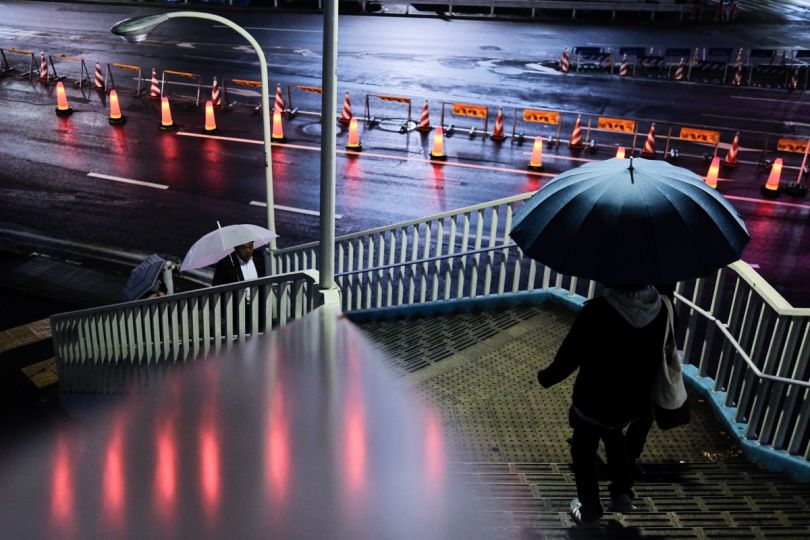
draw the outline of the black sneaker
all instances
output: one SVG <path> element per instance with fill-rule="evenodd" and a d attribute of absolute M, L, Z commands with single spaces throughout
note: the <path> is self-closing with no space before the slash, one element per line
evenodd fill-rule
<path fill-rule="evenodd" d="M 626 513 L 638 510 L 638 508 L 634 505 L 630 496 L 626 494 L 623 494 L 612 500 L 611 501 L 607 508 L 609 512 Z"/>

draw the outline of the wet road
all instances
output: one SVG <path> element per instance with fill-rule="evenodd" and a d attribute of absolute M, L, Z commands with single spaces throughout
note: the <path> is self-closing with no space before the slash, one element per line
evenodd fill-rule
<path fill-rule="evenodd" d="M 735 131 L 743 130 L 739 169 L 722 169 L 719 188 L 741 212 L 753 237 L 743 256 L 796 305 L 810 305 L 810 294 L 800 272 L 810 266 L 807 200 L 783 196 L 768 202 L 758 192 L 768 173 L 757 168 L 765 139 L 808 136 L 810 101 L 802 91 L 681 83 L 657 79 L 629 79 L 582 73 L 562 76 L 549 67 L 563 46 L 587 45 L 692 47 L 702 45 L 789 47 L 807 35 L 806 26 L 796 22 L 788 29 L 765 23 L 747 27 L 744 35 L 724 27 L 674 27 L 632 28 L 472 21 L 343 16 L 339 39 L 339 94 L 350 92 L 355 116 L 365 115 L 364 97 L 369 96 L 370 113 L 384 122 L 360 129 L 364 150 L 360 156 L 337 155 L 337 234 L 345 234 L 537 189 L 556 173 L 588 160 L 610 158 L 619 144 L 631 146 L 632 136 L 586 130 L 601 145 L 598 153 L 570 152 L 565 144 L 545 149 L 543 173 L 526 171 L 532 144 L 467 136 L 466 129 L 485 127 L 481 120 L 449 115 L 450 102 L 488 105 L 490 131 L 498 105 L 506 108 L 505 132 L 511 134 L 513 117 L 524 108 L 560 111 L 562 116 L 561 138 L 568 139 L 576 112 L 595 122 L 599 115 L 636 120 L 638 152 L 651 122 L 656 121 L 659 157 L 667 135 L 686 125 L 721 132 L 721 157 Z M 186 86 L 169 86 L 177 132 L 160 132 L 158 103 L 122 91 L 133 84 L 128 73 L 115 71 L 127 123 L 122 129 L 108 126 L 104 98 L 92 91 L 67 88 L 74 115 L 55 117 L 53 87 L 30 82 L 16 74 L 0 76 L 2 180 L 2 226 L 107 246 L 181 254 L 219 221 L 265 223 L 260 116 L 253 109 L 258 93 L 226 81 L 258 78 L 258 64 L 251 49 L 231 30 L 201 21 L 175 20 L 157 30 L 150 41 L 137 45 L 123 43 L 107 31 L 117 20 L 156 9 L 9 2 L 3 9 L 12 15 L 0 23 L 0 46 L 78 56 L 89 62 L 116 63 L 199 74 L 207 85 L 214 75 L 226 83 L 232 108 L 218 113 L 219 137 L 199 137 L 203 111 L 188 100 L 194 91 Z M 301 110 L 285 124 L 286 143 L 275 145 L 273 153 L 277 228 L 281 247 L 318 239 L 319 96 L 295 90 L 298 85 L 320 86 L 321 20 L 315 15 L 235 12 L 227 14 L 260 40 L 270 63 L 271 83 L 292 87 L 292 106 Z M 381 94 L 412 98 L 412 119 L 417 119 L 424 99 L 429 100 L 432 124 L 439 122 L 441 101 L 447 102 L 445 123 L 455 123 L 459 130 L 445 141 L 449 160 L 442 166 L 428 162 L 432 136 L 414 131 L 399 134 L 398 127 L 408 114 L 405 105 L 377 99 Z M 701 155 L 714 147 L 670 141 L 682 153 L 678 163 L 704 176 L 708 166 Z M 516 132 L 556 137 L 556 127 L 518 122 Z M 802 154 L 786 156 L 785 181 L 795 179 Z M 60 75 L 77 78 L 79 63 L 56 59 Z M 340 150 L 348 135 L 341 129 L 337 139 Z"/>

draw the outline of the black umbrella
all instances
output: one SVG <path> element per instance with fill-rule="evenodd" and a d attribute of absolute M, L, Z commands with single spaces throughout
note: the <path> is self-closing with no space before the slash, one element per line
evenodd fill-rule
<path fill-rule="evenodd" d="M 156 254 L 148 255 L 146 260 L 141 263 L 132 271 L 128 280 L 122 292 L 122 298 L 126 301 L 130 301 L 139 299 L 147 293 L 158 291 L 160 284 L 160 276 L 165 266 L 169 261 Z"/>
<path fill-rule="evenodd" d="M 718 193 L 690 171 L 662 161 L 615 158 L 587 164 L 560 174 L 535 194 L 516 214 L 510 235 L 526 254 L 558 272 L 612 284 L 645 284 L 670 283 L 700 277 L 738 259 L 749 238 L 745 225 L 733 207 Z"/>

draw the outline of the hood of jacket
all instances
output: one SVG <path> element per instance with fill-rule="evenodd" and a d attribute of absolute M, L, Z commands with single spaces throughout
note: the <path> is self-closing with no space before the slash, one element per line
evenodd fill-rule
<path fill-rule="evenodd" d="M 633 290 L 605 288 L 603 294 L 604 298 L 629 324 L 635 328 L 645 327 L 653 321 L 662 308 L 662 302 L 658 291 L 652 286 L 647 286 L 642 288 Z"/>

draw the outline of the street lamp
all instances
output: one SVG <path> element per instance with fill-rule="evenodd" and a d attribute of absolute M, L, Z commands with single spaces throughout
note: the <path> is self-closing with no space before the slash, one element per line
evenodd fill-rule
<path fill-rule="evenodd" d="M 241 35 L 251 44 L 258 56 L 260 64 L 262 104 L 262 113 L 264 142 L 267 214 L 268 228 L 275 232 L 271 142 L 271 129 L 269 109 L 268 74 L 266 58 L 258 42 L 244 29 L 227 19 L 217 15 L 201 12 L 180 11 L 154 15 L 142 16 L 126 19 L 117 23 L 111 28 L 111 32 L 119 36 L 127 42 L 136 43 L 144 41 L 153 30 L 158 26 L 173 18 L 198 18 L 217 22 L 229 27 Z M 277 249 L 275 238 L 269 245 L 271 250 Z"/>

